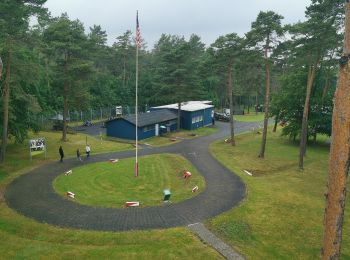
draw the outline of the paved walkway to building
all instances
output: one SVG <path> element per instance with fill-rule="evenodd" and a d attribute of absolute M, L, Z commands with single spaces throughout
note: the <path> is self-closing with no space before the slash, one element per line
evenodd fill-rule
<path fill-rule="evenodd" d="M 196 167 L 206 180 L 206 189 L 193 198 L 179 203 L 171 203 L 156 207 L 119 209 L 113 208 L 97 208 L 79 204 L 62 197 L 53 190 L 52 183 L 57 176 L 68 170 L 82 165 L 75 158 L 66 160 L 62 163 L 57 162 L 42 166 L 14 180 L 7 188 L 5 192 L 5 198 L 9 206 L 25 216 L 41 222 L 63 227 L 93 230 L 115 231 L 136 230 L 182 226 L 204 221 L 228 210 L 235 206 L 244 198 L 246 190 L 244 184 L 238 176 L 234 174 L 212 157 L 208 150 L 208 144 L 215 140 L 229 135 L 229 123 L 216 123 L 220 130 L 212 135 L 184 141 L 165 147 L 143 149 L 139 151 L 139 156 L 162 153 L 175 153 L 184 156 Z M 105 161 L 111 158 L 126 158 L 134 156 L 134 150 L 115 153 L 92 155 L 89 160 L 85 160 L 83 164 Z M 250 130 L 258 125 L 257 123 L 240 123 L 236 122 L 235 133 Z"/>
<path fill-rule="evenodd" d="M 211 246 L 227 259 L 230 260 L 244 260 L 245 258 L 243 257 L 219 238 L 209 230 L 201 223 L 196 223 L 188 225 L 188 228 L 198 236 L 202 241 Z"/>

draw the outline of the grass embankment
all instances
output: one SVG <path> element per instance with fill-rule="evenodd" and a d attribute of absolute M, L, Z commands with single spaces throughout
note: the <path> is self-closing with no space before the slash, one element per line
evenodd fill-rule
<path fill-rule="evenodd" d="M 189 131 L 190 130 L 182 130 L 178 132 L 172 132 L 167 134 L 163 136 L 154 137 L 143 140 L 141 143 L 146 144 L 148 144 L 152 146 L 158 146 L 169 145 L 180 141 L 186 139 L 192 139 L 197 137 L 210 135 L 215 133 L 219 130 L 214 126 L 207 126 L 209 127 L 204 127 Z"/>
<path fill-rule="evenodd" d="M 241 177 L 247 185 L 247 198 L 239 207 L 217 217 L 209 222 L 209 227 L 250 259 L 317 259 L 320 255 L 323 237 L 323 220 L 325 204 L 324 195 L 327 180 L 329 147 L 326 143 L 319 143 L 308 147 L 305 163 L 305 168 L 303 172 L 298 171 L 298 146 L 287 139 L 280 137 L 280 133 L 273 133 L 269 130 L 265 160 L 257 157 L 261 142 L 261 134 L 251 133 L 244 134 L 236 137 L 237 146 L 233 148 L 222 141 L 214 142 L 210 148 L 216 158 Z M 342 259 L 350 259 L 350 200 L 348 195 L 343 234 Z M 253 178 L 242 171 L 247 170 L 253 173 Z"/>
<path fill-rule="evenodd" d="M 264 113 L 260 112 L 256 113 L 254 112 L 250 112 L 250 114 L 240 115 L 234 115 L 234 120 L 242 122 L 258 122 L 264 120 Z"/>
<path fill-rule="evenodd" d="M 101 207 L 124 207 L 126 201 L 139 201 L 141 206 L 157 206 L 162 205 L 163 193 L 163 189 L 170 189 L 172 202 L 177 202 L 191 198 L 198 194 L 190 192 L 194 185 L 198 185 L 199 191 L 203 191 L 205 186 L 204 179 L 186 159 L 180 156 L 171 154 L 161 154 L 139 157 L 139 175 L 136 179 L 134 176 L 134 158 L 120 160 L 116 163 L 103 162 L 87 165 L 73 169 L 73 173 L 69 176 L 61 175 L 54 181 L 54 187 L 57 192 L 63 195 L 68 191 L 73 191 L 76 195 L 75 201 L 83 204 Z M 189 170 L 192 174 L 191 178 L 184 179 L 182 173 L 184 169 Z"/>

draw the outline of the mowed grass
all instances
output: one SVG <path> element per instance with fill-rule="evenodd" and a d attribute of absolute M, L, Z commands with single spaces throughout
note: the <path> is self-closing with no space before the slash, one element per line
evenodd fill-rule
<path fill-rule="evenodd" d="M 5 163 L 1 165 L 0 172 L 0 180 L 7 177 L 11 177 L 15 176 L 13 173 L 26 168 L 29 170 L 40 165 L 51 162 L 55 160 L 59 160 L 59 155 L 58 151 L 60 144 L 63 147 L 65 158 L 76 156 L 76 150 L 80 149 L 81 154 L 85 156 L 85 145 L 87 140 L 91 147 L 91 155 L 99 153 L 119 151 L 126 150 L 135 148 L 131 144 L 106 141 L 94 137 L 81 134 L 68 134 L 67 136 L 68 142 L 61 142 L 62 132 L 46 132 L 44 131 L 36 133 L 30 133 L 28 138 L 23 144 L 15 143 L 13 139 L 9 141 L 7 148 Z M 41 153 L 33 156 L 30 162 L 29 146 L 28 143 L 29 139 L 35 139 L 41 137 L 45 137 L 47 150 L 46 153 L 47 158 L 45 160 L 45 153 Z"/>
<path fill-rule="evenodd" d="M 42 224 L 22 216 L 7 207 L 3 199 L 0 203 L 0 237 L 2 238 L 0 244 L 0 258 L 3 259 L 184 259 L 188 258 L 195 259 L 222 259 L 222 257 L 214 250 L 199 240 L 195 235 L 185 228 L 176 228 L 161 230 L 135 231 L 123 232 L 101 232 L 59 228 L 46 224 Z"/>
<path fill-rule="evenodd" d="M 169 145 L 180 141 L 186 139 L 192 139 L 197 137 L 210 135 L 215 133 L 219 130 L 214 126 L 206 126 L 208 127 L 203 127 L 193 130 L 183 130 L 183 129 L 178 132 L 172 132 L 167 134 L 163 136 L 152 137 L 147 139 L 142 140 L 141 143 L 146 144 L 153 146 L 160 146 Z"/>
<path fill-rule="evenodd" d="M 240 115 L 234 115 L 234 120 L 242 122 L 258 122 L 264 120 L 264 113 L 260 112 L 256 113 L 254 112 L 250 112 L 250 114 Z"/>
<path fill-rule="evenodd" d="M 292 143 L 287 139 L 280 137 L 280 132 L 272 133 L 269 129 L 265 159 L 259 159 L 258 154 L 261 142 L 261 134 L 253 133 L 244 134 L 236 137 L 237 147 L 232 147 L 221 140 L 214 143 L 209 147 L 216 158 L 241 177 L 247 186 L 247 197 L 238 208 L 229 211 L 211 220 L 208 224 L 213 231 L 223 238 L 249 259 L 318 259 L 322 248 L 323 232 L 323 223 L 325 203 L 324 195 L 328 176 L 328 166 L 329 146 L 325 143 L 321 143 L 308 147 L 305 163 L 305 169 L 302 173 L 298 169 L 298 145 Z M 343 232 L 342 259 L 350 259 L 350 200 L 348 195 Z M 253 178 L 242 171 L 247 170 L 253 173 Z M 350 185 L 348 181 L 348 190 Z"/>
<path fill-rule="evenodd" d="M 205 189 L 205 182 L 203 177 L 199 175 L 195 168 L 184 158 L 180 156 L 172 154 L 157 154 L 139 158 L 139 176 L 135 177 L 134 169 L 135 159 L 131 158 L 120 160 L 116 163 L 104 162 L 90 164 L 73 169 L 73 173 L 69 176 L 61 175 L 54 181 L 54 189 L 60 194 L 64 196 L 67 191 L 71 191 L 76 194 L 75 201 L 79 203 L 99 207 L 124 207 L 126 201 L 139 201 L 141 207 L 154 206 L 163 205 L 163 189 L 170 189 L 172 194 L 170 200 L 175 203 L 190 198 L 198 194 L 191 191 L 196 184 L 199 188 L 199 192 Z M 188 179 L 183 179 L 182 174 L 183 170 L 189 170 L 193 175 Z"/>
<path fill-rule="evenodd" d="M 81 134 L 73 135 L 68 135 L 69 142 L 63 144 L 60 140 L 61 136 L 60 132 L 41 132 L 31 137 L 46 137 L 48 142 L 48 157 L 45 161 L 43 155 L 39 155 L 30 162 L 29 157 L 29 150 L 27 142 L 23 144 L 16 144 L 10 140 L 5 164 L 1 165 L 0 172 L 0 259 L 7 259 L 183 259 L 187 258 L 196 259 L 222 259 L 221 255 L 198 239 L 195 235 L 186 228 L 176 228 L 161 230 L 118 232 L 103 232 L 61 228 L 38 222 L 25 217 L 8 207 L 3 196 L 6 186 L 17 177 L 38 166 L 58 159 L 58 148 L 61 143 L 65 150 L 66 157 L 75 157 L 76 147 L 83 149 L 85 145 L 86 136 Z M 122 144 L 99 140 L 88 136 L 88 141 L 92 148 L 92 154 L 113 151 L 123 150 L 132 148 L 131 144 Z"/>

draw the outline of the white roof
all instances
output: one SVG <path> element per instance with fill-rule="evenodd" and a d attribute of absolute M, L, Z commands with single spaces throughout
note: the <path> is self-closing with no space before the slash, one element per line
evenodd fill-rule
<path fill-rule="evenodd" d="M 212 108 L 213 106 L 211 101 L 187 101 L 189 102 L 185 102 L 181 103 L 181 110 L 184 111 L 190 111 L 190 112 L 207 109 L 208 108 Z M 152 108 L 165 108 L 174 109 L 178 109 L 178 104 L 176 103 L 174 104 L 172 104 L 154 107 Z"/>

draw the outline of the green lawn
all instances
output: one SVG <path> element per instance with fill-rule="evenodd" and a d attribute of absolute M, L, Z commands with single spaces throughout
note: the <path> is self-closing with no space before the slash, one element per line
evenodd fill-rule
<path fill-rule="evenodd" d="M 280 137 L 280 133 L 274 133 L 268 132 L 266 159 L 258 159 L 257 155 L 260 148 L 261 134 L 253 133 L 244 134 L 236 137 L 237 146 L 233 148 L 222 140 L 214 143 L 210 147 L 212 152 L 219 160 L 242 178 L 247 185 L 247 197 L 238 208 L 229 211 L 209 221 L 209 227 L 249 259 L 319 259 L 322 245 L 323 233 L 323 217 L 325 204 L 324 193 L 327 180 L 328 157 L 329 147 L 325 142 L 308 147 L 305 163 L 305 168 L 303 172 L 298 171 L 298 145 L 290 143 L 288 139 Z M 350 259 L 350 200 L 348 195 L 343 234 L 342 259 Z M 247 170 L 253 173 L 253 178 L 242 171 Z"/>
<path fill-rule="evenodd" d="M 126 201 L 139 201 L 141 207 L 150 206 L 158 206 L 162 204 L 163 194 L 163 189 L 171 189 L 171 202 L 177 202 L 194 197 L 198 193 L 192 193 L 191 189 L 198 184 L 199 191 L 203 191 L 205 187 L 205 183 L 204 179 L 186 159 L 180 156 L 171 154 L 159 154 L 139 157 L 139 175 L 136 179 L 134 176 L 134 158 L 130 158 L 121 160 L 116 163 L 104 162 L 90 164 L 73 169 L 73 173 L 69 176 L 61 175 L 54 181 L 54 187 L 56 191 L 64 196 L 67 191 L 73 191 L 76 195 L 75 201 L 83 204 L 101 207 L 124 207 Z M 189 170 L 192 174 L 191 178 L 186 180 L 182 178 L 182 173 L 184 169 Z"/>
<path fill-rule="evenodd" d="M 15 144 L 13 140 L 9 140 L 8 151 L 5 164 L 1 165 L 0 172 L 0 253 L 1 259 L 182 259 L 190 257 L 194 259 L 223 259 L 220 255 L 210 247 L 203 243 L 185 227 L 159 230 L 120 232 L 106 232 L 88 231 L 55 227 L 47 224 L 40 223 L 25 217 L 8 207 L 3 196 L 6 186 L 17 177 L 38 166 L 58 159 L 58 148 L 62 143 L 67 157 L 74 157 L 77 147 L 84 151 L 86 136 L 81 134 L 68 135 L 69 142 L 65 143 L 60 142 L 61 132 L 41 132 L 36 135 L 32 134 L 31 137 L 46 137 L 48 142 L 48 158 L 44 161 L 44 155 L 36 155 L 30 163 L 29 154 L 28 142 L 21 144 Z M 114 142 L 102 141 L 88 136 L 88 141 L 92 149 L 92 154 L 113 151 L 117 151 L 134 148 L 129 144 L 122 144 Z"/>
<path fill-rule="evenodd" d="M 88 231 L 73 229 L 60 228 L 40 223 L 24 217 L 8 208 L 2 199 L 0 205 L 0 251 L 1 259 L 184 259 L 189 257 L 192 259 L 222 259 L 220 255 L 214 250 L 202 242 L 186 228 L 176 228 L 161 230 L 138 231 L 122 232 L 104 232 Z"/>
<path fill-rule="evenodd" d="M 147 139 L 142 140 L 141 143 L 150 145 L 154 146 L 158 146 L 169 145 L 180 141 L 186 139 L 190 139 L 202 136 L 205 136 L 213 134 L 217 132 L 219 130 L 214 126 L 209 126 L 207 127 L 203 127 L 193 130 L 182 130 L 178 132 L 172 132 L 167 134 L 163 136 L 152 137 Z"/>
<path fill-rule="evenodd" d="M 254 112 L 250 112 L 250 114 L 240 115 L 234 115 L 234 119 L 241 122 L 255 122 L 262 121 L 264 118 L 264 113 L 260 112 L 257 113 L 257 114 Z"/>
<path fill-rule="evenodd" d="M 76 151 L 79 147 L 82 155 L 85 155 L 85 145 L 87 140 L 91 147 L 91 155 L 98 153 L 127 150 L 135 148 L 130 144 L 105 141 L 94 137 L 83 134 L 67 134 L 68 142 L 61 142 L 61 132 L 45 132 L 43 131 L 38 133 L 30 133 L 29 138 L 33 138 L 46 137 L 47 157 L 45 161 L 45 153 L 34 155 L 32 162 L 30 159 L 28 140 L 27 140 L 22 144 L 15 143 L 14 140 L 9 140 L 9 144 L 8 144 L 5 164 L 1 165 L 0 172 L 0 180 L 10 174 L 27 167 L 29 169 L 36 166 L 47 163 L 54 160 L 59 160 L 59 156 L 58 149 L 61 144 L 65 154 L 65 158 L 70 157 L 76 157 Z"/>

